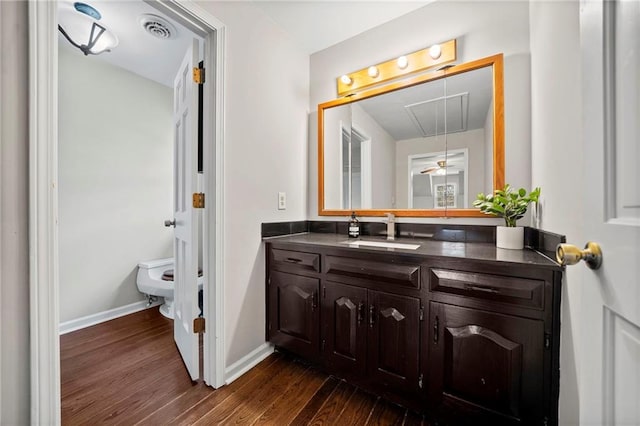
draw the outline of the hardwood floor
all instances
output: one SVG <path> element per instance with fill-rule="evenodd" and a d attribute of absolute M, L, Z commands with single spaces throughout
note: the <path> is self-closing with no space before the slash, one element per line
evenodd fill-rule
<path fill-rule="evenodd" d="M 423 418 L 396 405 L 376 397 L 286 355 L 275 353 L 229 385 L 216 390 L 199 383 L 192 383 L 187 373 L 173 341 L 173 323 L 160 315 L 158 309 L 154 308 L 61 336 L 62 424 L 68 425 L 105 424 L 134 425 L 162 425 L 166 424 L 189 425 L 233 424 L 290 425 L 415 425 L 426 424 Z"/>

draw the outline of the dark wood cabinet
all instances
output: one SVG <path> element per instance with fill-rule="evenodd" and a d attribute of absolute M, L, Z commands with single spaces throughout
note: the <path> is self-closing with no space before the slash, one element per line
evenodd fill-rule
<path fill-rule="evenodd" d="M 419 386 L 418 378 L 419 374 L 420 300 L 417 298 L 391 294 L 375 291 L 369 291 L 369 348 L 368 371 L 371 378 L 382 385 L 407 391 L 418 390 Z"/>
<path fill-rule="evenodd" d="M 335 371 L 340 371 L 350 374 L 364 374 L 366 365 L 367 323 L 367 289 L 336 283 L 327 282 L 323 286 L 322 314 L 323 318 L 323 355 L 326 365 Z"/>
<path fill-rule="evenodd" d="M 272 271 L 269 278 L 269 310 L 268 327 L 269 339 L 275 344 L 310 359 L 317 359 L 319 354 L 320 309 L 318 305 L 319 279 L 281 272 Z"/>
<path fill-rule="evenodd" d="M 420 302 L 419 298 L 391 294 L 359 287 L 332 282 L 324 282 L 323 287 L 322 320 L 324 328 L 323 339 L 323 357 L 327 366 L 332 370 L 349 375 L 365 375 L 380 386 L 406 390 L 418 388 L 419 353 L 418 348 L 420 333 L 419 319 L 420 311 Z"/>
<path fill-rule="evenodd" d="M 543 388 L 545 337 L 543 321 L 523 318 L 445 304 L 432 302 L 430 308 L 431 335 L 429 345 L 429 365 L 428 369 L 429 399 L 439 410 L 439 417 L 449 419 L 452 424 L 458 424 L 466 418 L 480 418 L 496 424 L 544 424 Z"/>
<path fill-rule="evenodd" d="M 424 413 L 440 425 L 488 424 L 557 425 L 559 386 L 559 321 L 562 269 L 541 259 L 539 264 L 470 259 L 441 255 L 448 246 L 434 244 L 434 255 L 355 250 L 335 245 L 291 244 L 281 241 L 267 242 L 267 339 L 277 346 L 315 362 L 332 374 Z M 486 250 L 497 255 L 496 249 L 491 246 Z"/>

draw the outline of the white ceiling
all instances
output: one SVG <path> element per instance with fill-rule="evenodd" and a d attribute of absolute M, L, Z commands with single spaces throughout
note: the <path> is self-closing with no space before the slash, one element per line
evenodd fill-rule
<path fill-rule="evenodd" d="M 329 47 L 426 5 L 436 0 L 410 1 L 339 1 L 335 0 L 313 1 L 269 1 L 253 0 L 254 4 L 268 15 L 297 42 L 306 53 L 311 54 Z"/>
<path fill-rule="evenodd" d="M 487 116 L 492 100 L 492 67 L 486 67 L 449 77 L 358 101 L 357 104 L 396 141 L 444 134 L 457 132 L 484 128 Z M 447 120 L 445 128 L 444 115 L 444 104 L 443 99 L 446 95 L 447 100 Z M 408 108 L 415 104 L 420 104 L 419 108 Z M 463 103 L 459 95 L 465 94 Z"/>
<path fill-rule="evenodd" d="M 111 51 L 88 59 L 103 61 L 130 71 L 170 87 L 173 83 L 173 79 L 192 37 L 197 37 L 186 28 L 162 14 L 142 0 L 81 0 L 97 9 L 102 16 L 100 22 L 119 37 L 119 45 Z M 255 0 L 250 2 L 264 12 L 294 40 L 304 52 L 310 54 L 326 48 L 423 6 L 433 1 L 337 1 L 333 0 L 315 1 L 265 1 Z M 169 21 L 177 30 L 176 38 L 167 40 L 158 39 L 145 32 L 138 21 L 141 15 L 147 13 L 158 15 Z M 73 0 L 60 0 L 59 10 L 76 12 L 73 8 Z M 63 36 L 59 35 L 60 48 L 70 49 L 82 56 L 80 51 L 69 44 Z M 80 44 L 86 44 L 87 40 L 74 40 Z"/>
<path fill-rule="evenodd" d="M 186 28 L 175 21 L 170 19 L 143 1 L 83 0 L 98 10 L 103 17 L 99 22 L 113 32 L 119 38 L 119 44 L 110 52 L 106 52 L 87 59 L 103 61 L 128 70 L 142 76 L 172 88 L 174 78 L 190 42 L 195 38 L 200 39 Z M 146 32 L 139 22 L 139 18 L 144 14 L 152 14 L 160 16 L 171 23 L 176 29 L 175 37 L 168 39 L 160 39 Z M 64 12 L 70 10 L 74 13 L 78 14 L 73 7 L 73 1 L 63 0 L 58 3 L 59 16 L 62 17 Z M 84 55 L 72 45 L 59 33 L 59 44 L 61 48 L 70 49 L 80 55 Z M 86 44 L 88 40 L 73 40 L 80 44 Z M 61 17 L 59 22 L 63 24 Z"/>

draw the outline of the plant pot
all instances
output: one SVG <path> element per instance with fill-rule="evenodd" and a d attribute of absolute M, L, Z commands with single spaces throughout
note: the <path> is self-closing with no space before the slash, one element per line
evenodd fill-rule
<path fill-rule="evenodd" d="M 497 226 L 496 231 L 496 247 L 500 248 L 520 250 L 524 248 L 524 228 L 520 226 L 516 227 Z"/>

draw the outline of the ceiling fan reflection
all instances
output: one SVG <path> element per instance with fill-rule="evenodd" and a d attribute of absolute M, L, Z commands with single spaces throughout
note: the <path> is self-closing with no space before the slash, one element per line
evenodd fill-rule
<path fill-rule="evenodd" d="M 451 166 L 447 164 L 446 160 L 441 160 L 436 162 L 437 166 L 430 167 L 420 171 L 420 174 L 446 174 L 446 168 L 451 167 Z"/>

